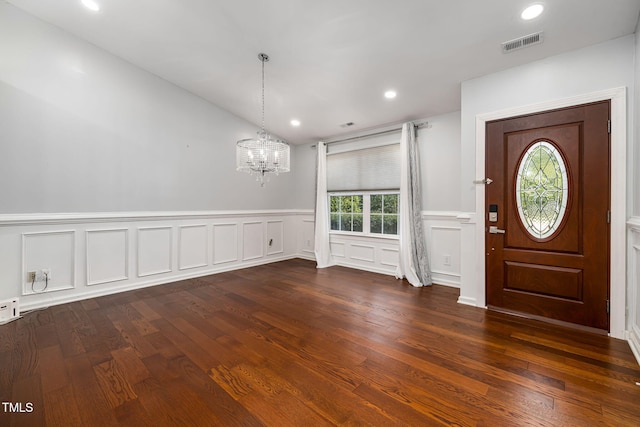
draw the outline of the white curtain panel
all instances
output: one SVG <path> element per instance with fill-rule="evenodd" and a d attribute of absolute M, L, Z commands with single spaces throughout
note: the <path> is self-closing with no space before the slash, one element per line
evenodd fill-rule
<path fill-rule="evenodd" d="M 329 233 L 330 229 L 328 197 L 327 190 L 327 147 L 325 142 L 319 142 L 317 145 L 317 180 L 316 197 L 315 220 L 315 235 L 314 250 L 317 263 L 317 268 L 325 268 L 333 265 L 330 249 Z"/>
<path fill-rule="evenodd" d="M 419 161 L 415 136 L 415 127 L 413 123 L 405 123 L 402 128 L 402 133 L 400 146 L 401 156 L 401 167 L 399 221 L 399 261 L 395 276 L 400 279 L 404 277 L 412 285 L 417 287 L 432 285 L 431 273 L 429 268 L 422 223 Z"/>

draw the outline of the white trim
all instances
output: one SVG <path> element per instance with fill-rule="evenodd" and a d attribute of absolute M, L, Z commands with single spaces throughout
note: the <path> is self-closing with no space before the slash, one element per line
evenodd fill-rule
<path fill-rule="evenodd" d="M 630 230 L 637 233 L 640 233 L 640 217 L 635 216 L 630 218 L 627 222 L 627 224 Z"/>
<path fill-rule="evenodd" d="M 638 363 L 640 364 L 640 329 L 636 325 L 632 325 L 629 335 L 628 340 L 629 345 Z"/>
<path fill-rule="evenodd" d="M 459 211 L 421 211 L 423 221 L 426 220 L 445 220 L 458 221 L 458 219 L 461 214 Z"/>
<path fill-rule="evenodd" d="M 285 210 L 247 210 L 225 211 L 166 211 L 160 212 L 117 212 L 95 213 L 51 213 L 17 214 L 0 214 L 0 226 L 29 225 L 44 225 L 76 223 L 119 222 L 153 220 L 209 219 L 219 217 L 228 218 L 235 217 L 301 215 L 308 215 L 313 214 L 314 210 L 300 209 L 287 209 Z"/>
<path fill-rule="evenodd" d="M 335 265 L 338 266 L 360 270 L 375 273 L 391 276 L 395 276 L 395 269 L 391 270 L 387 270 L 376 266 L 368 265 L 362 265 L 345 261 L 339 260 L 335 260 Z"/>
<path fill-rule="evenodd" d="M 486 122 L 501 119 L 606 100 L 611 100 L 611 214 L 610 295 L 611 304 L 610 325 L 610 336 L 621 339 L 625 337 L 626 285 L 626 189 L 627 109 L 627 95 L 625 87 L 621 87 L 567 98 L 511 108 L 495 112 L 476 115 L 476 179 L 485 179 L 485 169 L 486 137 L 485 132 Z M 470 277 L 471 287 L 475 292 L 478 306 L 486 306 L 485 259 L 485 238 L 484 223 L 479 222 L 476 226 L 475 234 L 476 273 L 475 277 Z M 479 217 L 485 212 L 485 185 L 476 185 L 476 212 Z M 472 300 L 472 297 L 460 296 L 459 302 Z"/>

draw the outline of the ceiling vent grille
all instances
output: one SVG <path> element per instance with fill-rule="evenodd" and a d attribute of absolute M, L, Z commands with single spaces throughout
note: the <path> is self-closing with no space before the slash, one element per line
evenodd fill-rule
<path fill-rule="evenodd" d="M 507 53 L 516 50 L 542 43 L 544 39 L 543 32 L 535 33 L 502 43 L 502 49 L 503 53 Z"/>

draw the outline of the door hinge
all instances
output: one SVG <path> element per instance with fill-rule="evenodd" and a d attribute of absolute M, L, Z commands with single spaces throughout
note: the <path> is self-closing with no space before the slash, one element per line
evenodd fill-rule
<path fill-rule="evenodd" d="M 608 133 L 611 133 L 611 120 L 608 120 Z"/>
<path fill-rule="evenodd" d="M 610 300 L 606 300 L 606 310 L 607 314 L 610 314 Z"/>
<path fill-rule="evenodd" d="M 610 224 L 611 222 L 611 212 L 609 209 L 607 212 L 607 223 Z"/>

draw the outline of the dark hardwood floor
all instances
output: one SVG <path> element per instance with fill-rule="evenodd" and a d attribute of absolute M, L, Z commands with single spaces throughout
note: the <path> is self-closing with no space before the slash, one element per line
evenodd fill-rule
<path fill-rule="evenodd" d="M 456 425 L 510 426 L 640 426 L 640 370 L 626 342 L 457 304 L 458 290 L 440 286 L 417 288 L 390 277 L 337 267 L 318 271 L 310 261 L 293 260 L 57 306 L 34 312 L 0 328 L 0 378 L 0 426 L 190 426 Z"/>

